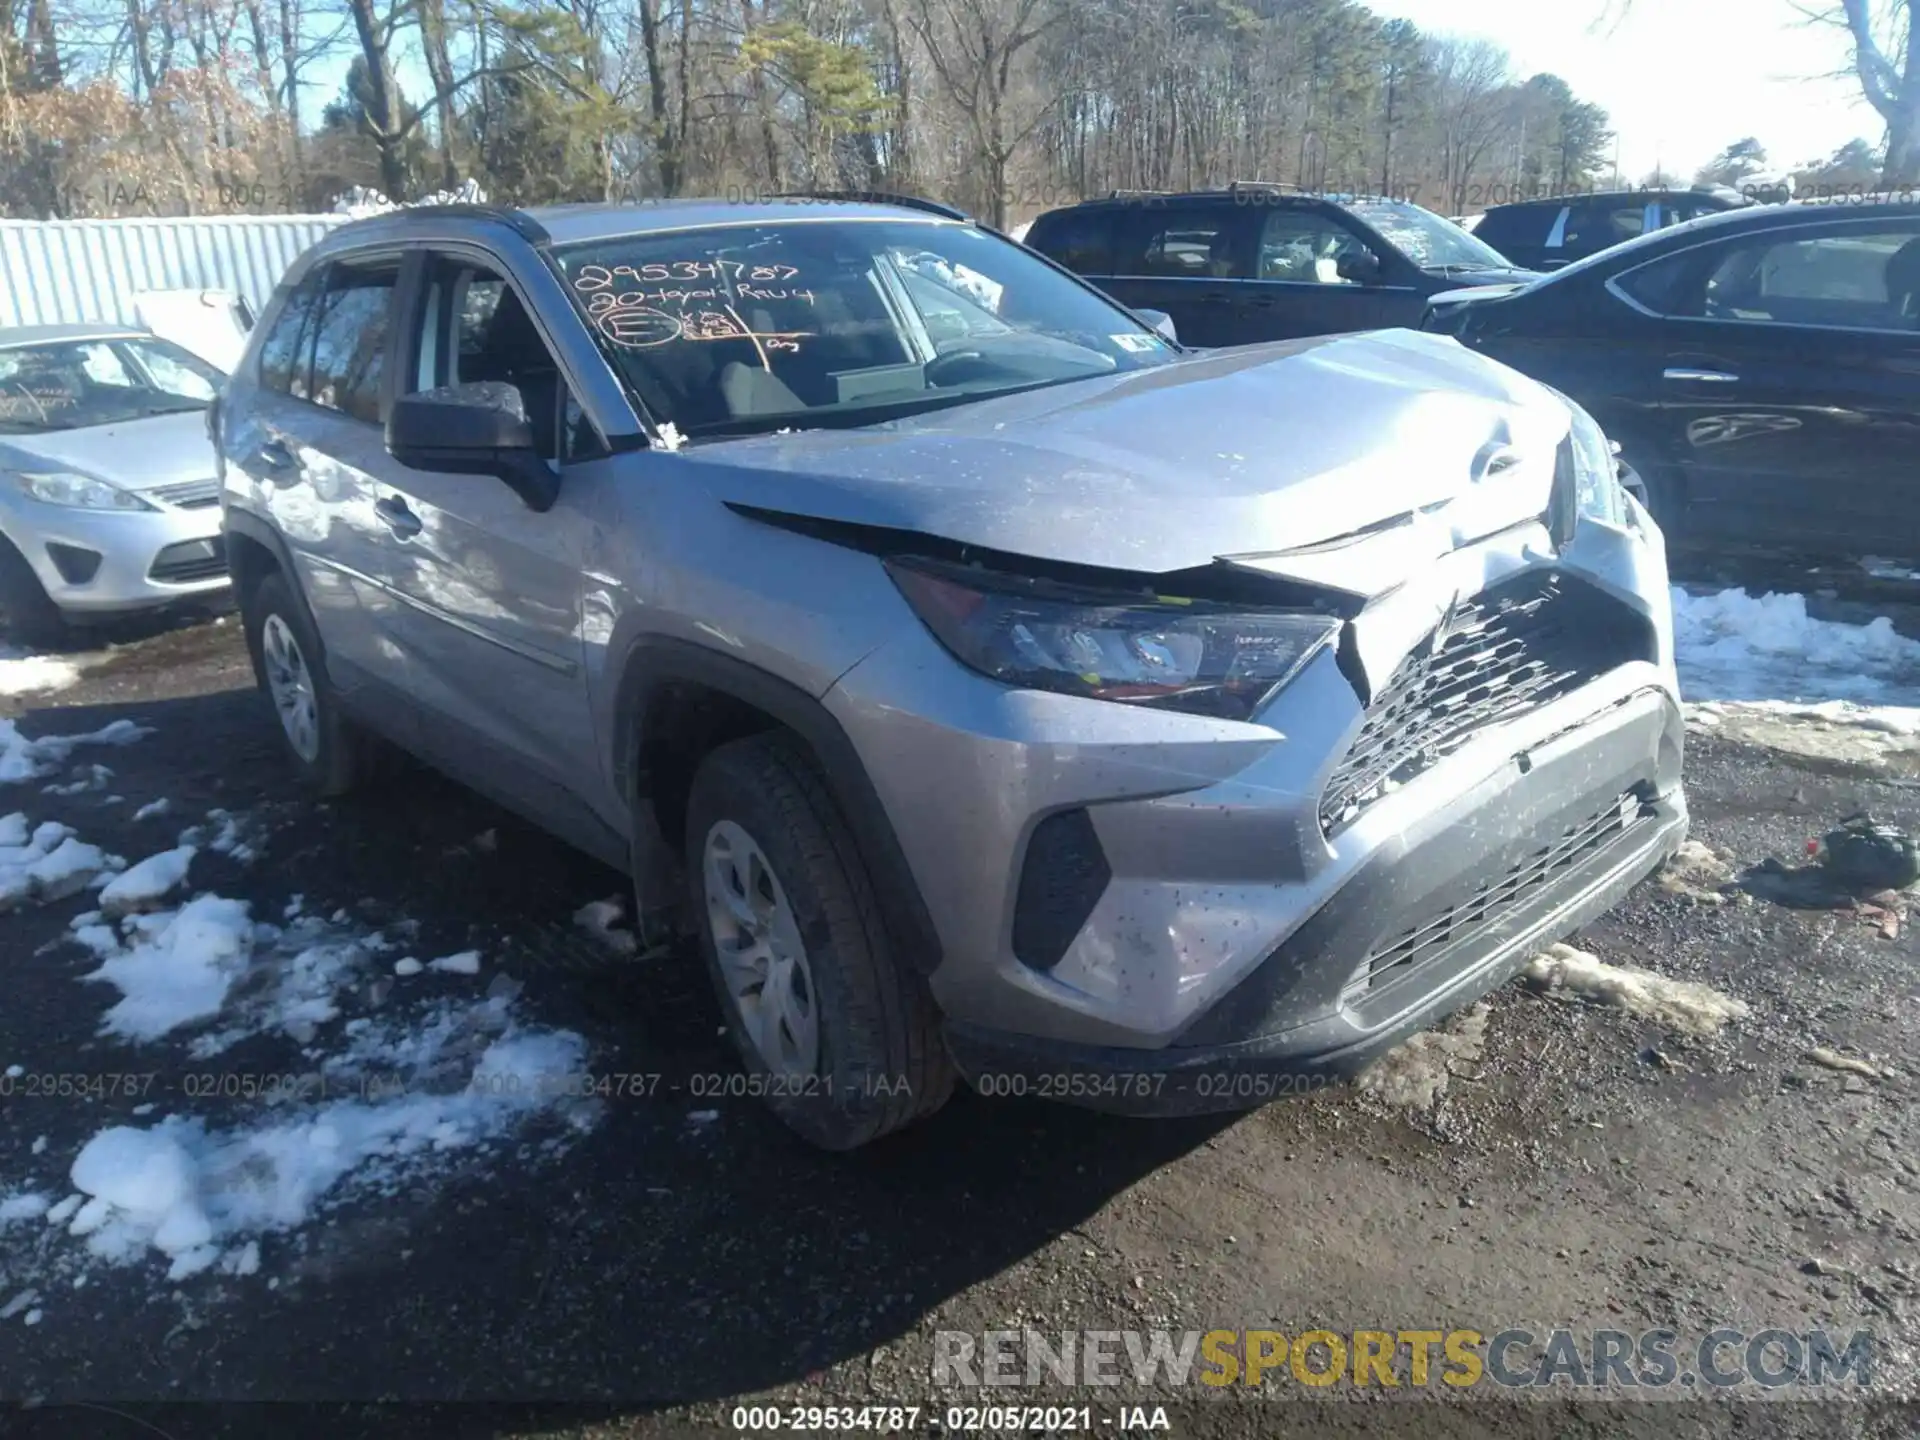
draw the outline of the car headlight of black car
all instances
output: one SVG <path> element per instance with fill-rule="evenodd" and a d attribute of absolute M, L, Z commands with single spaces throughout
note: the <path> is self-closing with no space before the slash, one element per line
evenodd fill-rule
<path fill-rule="evenodd" d="M 1331 616 L 1295 611 L 1264 611 L 1176 597 L 1119 594 L 922 559 L 888 560 L 887 570 L 913 609 L 946 649 L 967 666 L 1002 683 L 1133 705 L 1245 721 L 1337 634 L 1340 622 Z"/>

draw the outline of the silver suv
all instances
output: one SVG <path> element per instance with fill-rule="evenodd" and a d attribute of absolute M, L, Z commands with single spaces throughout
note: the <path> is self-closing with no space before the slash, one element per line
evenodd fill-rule
<path fill-rule="evenodd" d="M 419 755 L 634 876 L 642 913 L 691 922 L 743 1061 L 780 1117 L 819 1146 L 852 1148 L 933 1111 L 962 1074 L 978 1088 L 1145 1114 L 1244 1107 L 1348 1073 L 1504 980 L 1540 945 L 1595 917 L 1662 860 L 1685 832 L 1681 730 L 1661 536 L 1617 483 L 1608 443 L 1585 414 L 1545 388 L 1442 337 L 1393 331 L 1194 354 L 1037 254 L 953 213 L 922 204 L 676 201 L 642 207 L 422 208 L 339 227 L 284 279 L 216 413 L 229 556 L 256 668 L 296 765 L 329 794 L 362 779 L 374 735 Z"/>

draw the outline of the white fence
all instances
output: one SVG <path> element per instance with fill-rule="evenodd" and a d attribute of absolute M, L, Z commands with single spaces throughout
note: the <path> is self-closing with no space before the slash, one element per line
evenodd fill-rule
<path fill-rule="evenodd" d="M 238 293 L 256 315 L 289 265 L 304 250 L 349 217 L 341 215 L 298 216 L 119 219 L 39 222 L 0 220 L 0 327 L 79 322 L 138 324 L 133 297 L 142 290 L 219 289 Z"/>

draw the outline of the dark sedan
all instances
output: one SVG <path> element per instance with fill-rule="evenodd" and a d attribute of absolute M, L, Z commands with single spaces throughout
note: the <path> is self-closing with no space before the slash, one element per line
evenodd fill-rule
<path fill-rule="evenodd" d="M 1672 544 L 1689 548 L 1754 549 L 1833 558 L 1872 555 L 1920 561 L 1920 204 L 1770 206 L 1730 211 L 1630 241 L 1525 286 L 1483 288 L 1434 297 L 1424 323 L 1563 391 L 1588 409 L 1610 435 Z"/>

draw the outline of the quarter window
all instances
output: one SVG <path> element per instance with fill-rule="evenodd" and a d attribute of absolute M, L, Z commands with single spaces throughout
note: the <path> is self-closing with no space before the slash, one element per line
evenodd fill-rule
<path fill-rule="evenodd" d="M 312 401 L 366 422 L 379 424 L 381 384 L 388 330 L 398 272 L 397 264 L 377 266 L 333 265 L 314 319 Z"/>
<path fill-rule="evenodd" d="M 309 320 L 319 293 L 324 271 L 316 270 L 308 275 L 288 299 L 262 344 L 260 380 L 265 388 L 305 398 L 310 392 L 310 361 L 311 353 Z"/>
<path fill-rule="evenodd" d="M 1037 237 L 1029 237 L 1029 244 L 1067 268 L 1081 274 L 1102 275 L 1114 273 L 1114 248 L 1112 242 L 1114 214 L 1100 211 L 1069 211 L 1048 222 Z"/>

